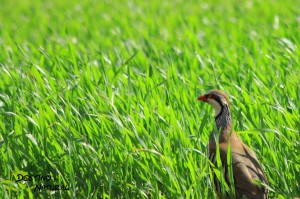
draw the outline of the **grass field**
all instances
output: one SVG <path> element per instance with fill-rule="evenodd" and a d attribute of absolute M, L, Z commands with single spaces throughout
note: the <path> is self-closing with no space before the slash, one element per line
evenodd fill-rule
<path fill-rule="evenodd" d="M 231 0 L 202 2 L 194 0 L 154 1 L 99 1 L 93 0 L 55 1 L 3 0 L 0 7 L 0 157 L 0 198 L 186 198 L 214 198 L 207 152 L 208 136 L 214 126 L 213 109 L 195 99 L 210 89 L 220 89 L 229 94 L 235 127 L 243 141 L 255 151 L 269 179 L 271 188 L 270 197 L 289 198 L 300 196 L 300 60 L 300 0 L 276 1 L 272 0 L 260 1 L 255 0 L 243 1 Z"/>

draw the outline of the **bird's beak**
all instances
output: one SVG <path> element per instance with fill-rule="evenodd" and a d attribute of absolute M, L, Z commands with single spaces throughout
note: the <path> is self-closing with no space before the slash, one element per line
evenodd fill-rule
<path fill-rule="evenodd" d="M 203 96 L 198 97 L 198 101 L 199 100 L 206 102 L 207 102 L 207 96 L 205 95 L 201 95 Z"/>

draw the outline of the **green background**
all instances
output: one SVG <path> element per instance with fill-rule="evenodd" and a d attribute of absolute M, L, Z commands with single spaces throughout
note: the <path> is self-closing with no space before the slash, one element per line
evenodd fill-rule
<path fill-rule="evenodd" d="M 215 1 L 107 1 L 86 0 L 64 1 L 30 1 L 2 0 L 0 8 L 0 114 L 0 194 L 1 198 L 63 197 L 68 198 L 211 198 L 215 197 L 210 177 L 211 171 L 207 157 L 207 146 L 209 134 L 214 126 L 213 109 L 195 99 L 211 89 L 221 89 L 229 95 L 235 128 L 243 141 L 255 151 L 270 181 L 270 197 L 291 198 L 300 195 L 300 118 L 300 61 L 300 0 L 274 1 L 239 1 L 235 0 Z M 15 182 L 17 174 L 30 175 L 51 175 L 53 179 L 50 184 L 67 185 L 69 190 L 52 191 L 46 190 L 34 191 L 35 186 L 49 183 L 37 178 L 31 181 Z"/>

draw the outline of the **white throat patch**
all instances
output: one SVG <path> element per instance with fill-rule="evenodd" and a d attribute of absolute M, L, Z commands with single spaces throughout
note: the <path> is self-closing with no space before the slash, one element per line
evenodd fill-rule
<path fill-rule="evenodd" d="M 220 105 L 216 100 L 212 99 L 207 99 L 207 101 L 212 107 L 213 105 L 213 107 L 215 110 L 215 116 L 217 116 L 221 111 L 221 106 Z"/>

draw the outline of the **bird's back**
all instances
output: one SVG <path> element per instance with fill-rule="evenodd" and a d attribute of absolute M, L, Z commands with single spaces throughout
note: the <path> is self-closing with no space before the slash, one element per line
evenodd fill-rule
<path fill-rule="evenodd" d="M 224 174 L 226 182 L 229 184 L 229 177 L 227 165 L 227 159 L 228 141 L 230 141 L 233 174 L 236 193 L 237 198 L 242 198 L 244 194 L 248 198 L 267 198 L 267 191 L 266 189 L 255 184 L 253 180 L 258 180 L 265 184 L 268 184 L 268 180 L 261 167 L 254 152 L 246 145 L 240 140 L 237 134 L 233 131 L 232 135 L 225 138 L 220 138 L 219 143 L 220 155 L 223 167 Z M 210 158 L 213 163 L 216 164 L 215 156 L 216 152 L 216 145 L 213 134 L 210 137 L 209 150 Z M 215 183 L 219 183 L 217 180 L 215 179 Z M 215 188 L 219 188 L 218 184 Z"/>

